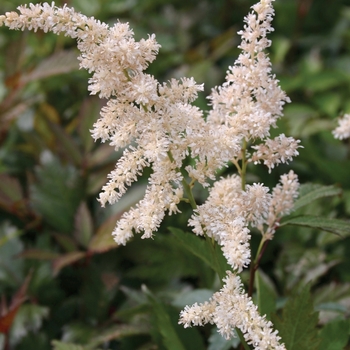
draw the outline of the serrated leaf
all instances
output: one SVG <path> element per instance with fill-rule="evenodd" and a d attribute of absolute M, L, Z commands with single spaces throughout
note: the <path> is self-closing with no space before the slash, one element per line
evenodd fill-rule
<path fill-rule="evenodd" d="M 94 141 L 91 135 L 91 129 L 93 128 L 93 124 L 95 123 L 99 116 L 101 108 L 101 100 L 95 96 L 90 96 L 89 98 L 84 100 L 81 106 L 78 117 L 78 129 L 79 135 L 83 145 L 85 152 L 89 152 L 93 147 Z M 112 147 L 111 147 L 114 152 Z"/>
<path fill-rule="evenodd" d="M 21 187 L 19 181 L 15 178 L 12 177 L 5 174 L 0 174 L 0 204 L 4 206 L 8 206 L 8 205 L 19 201 L 23 199 Z"/>
<path fill-rule="evenodd" d="M 149 333 L 149 330 L 146 324 L 130 325 L 125 325 L 117 325 L 103 331 L 97 336 L 92 338 L 89 342 L 89 348 L 104 344 L 113 340 L 117 339 L 121 339 L 125 337 L 135 336 Z"/>
<path fill-rule="evenodd" d="M 60 256 L 59 255 L 59 254 L 55 252 L 47 250 L 38 249 L 32 248 L 34 249 L 27 249 L 18 255 L 18 257 L 26 259 L 45 260 L 52 260 Z"/>
<path fill-rule="evenodd" d="M 82 202 L 79 207 L 75 216 L 75 229 L 74 236 L 79 244 L 80 244 L 84 247 L 87 248 L 89 244 L 89 242 L 93 234 L 93 221 L 91 215 L 85 202 Z"/>
<path fill-rule="evenodd" d="M 87 253 L 85 252 L 77 251 L 75 252 L 71 252 L 61 256 L 57 258 L 53 261 L 53 274 L 56 276 L 60 271 L 64 267 L 74 263 L 85 257 Z"/>
<path fill-rule="evenodd" d="M 346 317 L 347 313 L 350 308 L 350 283 L 337 283 L 333 282 L 325 285 L 318 289 L 313 293 L 314 297 L 315 309 L 320 312 L 320 323 L 324 324 L 329 322 L 329 321 L 338 317 L 339 319 L 339 316 Z"/>
<path fill-rule="evenodd" d="M 89 251 L 96 253 L 102 253 L 107 251 L 111 249 L 114 249 L 118 247 L 117 243 L 114 240 L 112 236 L 112 232 L 117 222 L 121 215 L 119 212 L 118 214 L 114 215 L 109 218 L 99 227 L 97 231 L 92 237 L 88 245 Z"/>
<path fill-rule="evenodd" d="M 262 271 L 257 271 L 256 276 L 257 297 L 258 301 L 258 305 L 259 311 L 261 315 L 266 315 L 266 318 L 270 320 L 270 314 L 276 310 L 276 293 L 267 280 L 267 277 L 263 275 Z"/>
<path fill-rule="evenodd" d="M 185 349 L 172 324 L 169 316 L 166 312 L 163 306 L 151 292 L 143 285 L 143 291 L 148 297 L 152 305 L 152 309 L 156 317 L 157 327 L 158 330 L 162 336 L 163 343 L 166 349 L 171 350 L 185 350 Z"/>
<path fill-rule="evenodd" d="M 55 340 L 52 341 L 53 350 L 85 350 L 87 349 L 82 346 L 71 343 L 67 343 Z"/>
<path fill-rule="evenodd" d="M 64 234 L 53 232 L 52 235 L 59 245 L 67 252 L 73 252 L 78 250 L 77 244 L 73 238 L 66 234 Z"/>
<path fill-rule="evenodd" d="M 333 282 L 330 283 L 325 285 L 315 291 L 314 296 L 314 301 L 316 305 L 320 303 L 323 303 L 333 301 L 338 301 L 344 298 L 349 298 L 350 296 L 350 283 L 344 283 L 340 284 Z"/>
<path fill-rule="evenodd" d="M 12 326 L 20 308 L 20 307 L 26 299 L 27 290 L 31 279 L 31 272 L 26 278 L 22 285 L 17 291 L 13 297 L 10 305 L 8 307 L 5 302 L 5 298 L 2 297 L 0 308 L 0 332 L 7 334 Z"/>
<path fill-rule="evenodd" d="M 197 302 L 198 303 L 203 303 L 211 298 L 214 293 L 214 291 L 207 289 L 198 289 L 194 290 L 188 291 L 181 293 L 173 300 L 172 305 L 177 306 L 175 307 L 183 308 L 187 305 L 192 305 Z"/>
<path fill-rule="evenodd" d="M 50 130 L 54 134 L 56 143 L 60 146 L 60 152 L 64 152 L 65 156 L 73 162 L 76 166 L 80 167 L 82 162 L 82 156 L 76 143 L 72 136 L 67 133 L 61 126 L 56 123 L 53 123 L 47 120 L 47 124 Z"/>
<path fill-rule="evenodd" d="M 49 309 L 50 308 L 34 304 L 25 304 L 20 307 L 18 312 L 14 321 L 13 326 L 11 330 L 11 336 L 16 339 L 18 339 L 24 336 L 30 332 L 37 332 L 41 327 L 44 321 L 49 315 Z"/>
<path fill-rule="evenodd" d="M 349 320 L 337 320 L 326 324 L 320 333 L 321 342 L 319 350 L 343 350 L 348 343 L 349 337 Z"/>
<path fill-rule="evenodd" d="M 325 197 L 340 195 L 342 192 L 341 188 L 333 186 L 323 186 L 316 184 L 306 184 L 301 186 L 299 193 L 299 198 L 294 202 L 293 210 L 296 210 L 320 198 Z"/>
<path fill-rule="evenodd" d="M 214 327 L 211 332 L 211 334 L 208 340 L 209 344 L 208 350 L 228 350 L 234 348 L 235 350 L 240 343 L 240 342 L 239 338 L 235 330 L 233 330 L 234 335 L 236 336 L 229 340 L 225 339 L 218 331 L 217 327 Z"/>
<path fill-rule="evenodd" d="M 18 259 L 14 258 L 23 251 L 23 244 L 19 237 L 23 232 L 14 227 L 5 223 L 0 226 L 0 281 L 2 286 L 9 285 L 15 287 L 17 286 L 16 281 L 23 279 L 23 266 L 24 264 L 23 260 Z"/>
<path fill-rule="evenodd" d="M 69 233 L 73 230 L 74 216 L 77 208 L 84 193 L 83 184 L 79 175 L 76 169 L 70 166 L 63 166 L 55 159 L 40 166 L 36 171 L 37 181 L 31 188 L 31 196 L 33 205 L 37 212 L 44 217 L 49 224 L 60 232 Z"/>
<path fill-rule="evenodd" d="M 282 312 L 282 318 L 274 317 L 273 322 L 275 326 L 279 331 L 279 335 L 282 337 L 282 341 L 288 350 L 319 350 L 319 340 L 317 327 L 318 321 L 318 313 L 314 311 L 309 285 L 300 290 L 295 290 L 293 294 L 290 296 L 285 305 Z"/>
<path fill-rule="evenodd" d="M 100 167 L 105 164 L 108 163 L 115 154 L 116 153 L 114 148 L 110 146 L 105 144 L 100 144 L 89 156 L 88 163 L 88 167 Z M 91 136 L 90 134 L 90 138 L 92 138 Z M 113 167 L 115 166 L 113 163 Z"/>
<path fill-rule="evenodd" d="M 282 221 L 280 225 L 281 227 L 287 225 L 291 225 L 307 227 L 313 228 L 333 233 L 342 237 L 346 236 L 350 234 L 350 222 L 342 220 L 331 218 L 326 218 L 308 215 L 303 216 L 299 216 L 287 219 Z"/>
<path fill-rule="evenodd" d="M 170 227 L 169 229 L 175 236 L 184 247 L 202 260 L 216 272 L 217 272 L 221 280 L 226 276 L 226 271 L 231 269 L 227 262 L 222 253 L 220 246 L 216 243 L 214 247 L 212 243 L 209 239 L 202 239 L 191 233 L 186 233 L 181 230 L 176 228 Z"/>
<path fill-rule="evenodd" d="M 31 81 L 34 81 L 52 76 L 72 72 L 70 71 L 78 70 L 79 68 L 77 57 L 77 52 L 74 50 L 63 50 L 55 53 L 49 57 L 43 60 L 30 72 L 21 76 L 20 80 L 21 84 L 26 84 Z"/>

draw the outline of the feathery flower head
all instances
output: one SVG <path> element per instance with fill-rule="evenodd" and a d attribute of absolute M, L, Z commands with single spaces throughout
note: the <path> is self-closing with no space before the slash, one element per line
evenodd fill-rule
<path fill-rule="evenodd" d="M 336 129 L 332 132 L 335 138 L 341 140 L 345 139 L 350 137 L 350 114 L 345 114 L 343 117 L 338 120 L 338 125 Z"/>
<path fill-rule="evenodd" d="M 278 342 L 282 339 L 278 336 L 278 331 L 273 331 L 271 322 L 259 315 L 257 308 L 249 297 L 245 294 L 243 286 L 239 276 L 227 270 L 227 275 L 224 280 L 224 285 L 222 289 L 214 294 L 209 301 L 201 304 L 196 303 L 191 306 L 187 306 L 181 311 L 179 323 L 184 325 L 185 328 L 199 325 L 201 326 L 208 323 L 212 324 L 216 324 L 221 335 L 227 339 L 234 337 L 234 329 L 237 328 L 241 330 L 247 343 L 253 345 L 256 350 L 285 350 L 285 345 Z"/>

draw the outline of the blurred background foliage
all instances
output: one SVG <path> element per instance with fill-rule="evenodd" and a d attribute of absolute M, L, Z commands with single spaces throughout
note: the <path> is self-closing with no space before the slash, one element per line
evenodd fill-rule
<path fill-rule="evenodd" d="M 186 218 L 191 214 L 186 206 L 182 206 L 183 215 L 168 217 L 153 240 L 142 241 L 137 237 L 125 247 L 117 247 L 110 234 L 120 215 L 143 196 L 147 177 L 142 177 L 117 205 L 101 209 L 95 198 L 120 155 L 107 145 L 93 142 L 89 132 L 104 102 L 87 93 L 88 72 L 78 70 L 76 43 L 67 37 L 50 34 L 15 31 L 0 27 L 0 297 L 0 349 L 126 349 L 180 349 L 175 345 L 178 338 L 186 349 L 223 350 L 239 346 L 236 340 L 229 342 L 221 338 L 212 327 L 185 329 L 177 324 L 179 312 L 186 304 L 207 300 L 220 285 L 216 275 L 202 260 L 185 249 L 167 227 L 173 226 L 186 230 Z M 275 32 L 271 36 L 273 43 L 270 54 L 274 70 L 292 101 L 285 109 L 285 116 L 279 123 L 278 132 L 301 139 L 303 149 L 292 164 L 281 166 L 269 174 L 263 166 L 250 166 L 250 180 L 274 186 L 281 175 L 292 168 L 299 175 L 301 183 L 335 185 L 341 189 L 341 195 L 319 200 L 301 209 L 300 213 L 350 220 L 350 143 L 334 139 L 331 133 L 339 116 L 350 111 L 350 0 L 276 0 Z M 233 64 L 239 53 L 237 31 L 254 0 L 67 0 L 67 4 L 77 10 L 111 24 L 118 20 L 129 22 L 138 40 L 153 32 L 162 46 L 158 58 L 147 70 L 160 81 L 192 75 L 198 83 L 205 83 L 205 91 L 195 104 L 207 110 L 206 96 L 214 86 L 222 84 L 228 66 Z M 264 254 L 257 286 L 263 290 L 265 299 L 259 307 L 268 314 L 280 310 L 294 288 L 309 283 L 315 310 L 319 312 L 319 333 L 321 342 L 316 349 L 343 350 L 348 343 L 350 307 L 350 237 L 333 235 L 325 231 L 293 226 L 280 229 Z M 19 5 L 30 2 L 22 0 L 1 0 L 0 13 L 13 10 Z M 206 193 L 198 187 L 196 194 L 199 203 L 205 199 Z M 256 249 L 260 238 L 253 234 L 252 249 Z M 299 344 L 298 350 L 311 348 Z M 57 0 L 56 5 L 63 5 L 65 1 Z"/>

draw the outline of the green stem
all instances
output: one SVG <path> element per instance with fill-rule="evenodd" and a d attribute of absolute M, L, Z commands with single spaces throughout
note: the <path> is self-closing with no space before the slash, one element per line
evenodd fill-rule
<path fill-rule="evenodd" d="M 237 160 L 235 159 L 233 159 L 231 160 L 234 165 L 235 165 L 239 175 L 241 176 L 242 172 L 241 168 Z"/>
<path fill-rule="evenodd" d="M 257 270 L 259 266 L 260 261 L 264 253 L 266 248 L 269 241 L 264 238 L 264 236 L 263 236 L 260 242 L 256 255 L 255 259 L 251 262 L 250 269 L 249 285 L 248 290 L 248 295 L 252 297 L 254 284 L 255 277 L 255 273 Z"/>
<path fill-rule="evenodd" d="M 264 237 L 263 235 L 259 245 L 256 255 L 254 262 L 255 265 L 258 261 L 260 255 L 261 249 L 262 251 L 263 246 L 266 241 L 264 238 Z"/>
<path fill-rule="evenodd" d="M 196 203 L 192 192 L 192 188 L 194 184 L 194 183 L 193 179 L 189 185 L 185 179 L 187 175 L 184 169 L 180 168 L 176 168 L 177 171 L 180 171 L 183 177 L 182 182 L 183 187 L 186 194 L 188 198 L 187 199 L 187 200 L 191 205 L 193 209 L 196 209 L 197 208 L 197 204 Z M 174 162 L 174 159 L 170 150 L 167 153 L 169 158 L 171 162 Z"/>
<path fill-rule="evenodd" d="M 186 181 L 184 177 L 182 180 L 182 184 L 188 198 L 189 202 L 191 205 L 193 209 L 195 209 L 197 208 L 197 204 L 196 203 L 193 195 L 192 188 Z M 181 171 L 181 172 L 184 176 L 182 168 Z"/>
<path fill-rule="evenodd" d="M 250 350 L 250 348 L 246 342 L 244 338 L 243 334 L 240 329 L 236 328 L 235 329 L 241 342 L 241 347 L 240 347 L 241 349 Z"/>

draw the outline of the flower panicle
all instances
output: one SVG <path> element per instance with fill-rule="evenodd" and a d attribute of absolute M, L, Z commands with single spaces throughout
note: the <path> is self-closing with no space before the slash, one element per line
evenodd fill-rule
<path fill-rule="evenodd" d="M 255 349 L 262 350 L 285 350 L 285 345 L 280 343 L 281 338 L 278 335 L 278 331 L 272 330 L 272 323 L 265 318 L 265 316 L 260 316 L 255 305 L 251 299 L 244 291 L 243 285 L 239 276 L 227 270 L 227 274 L 223 281 L 225 285 L 209 299 L 211 300 L 199 304 L 197 303 L 191 306 L 186 306 L 180 314 L 179 324 L 183 324 L 185 328 L 193 326 L 202 326 L 206 324 L 216 324 L 219 333 L 227 339 L 235 337 L 235 328 L 240 329 L 244 335 L 245 341 L 249 344 L 253 345 Z"/>
<path fill-rule="evenodd" d="M 143 72 L 155 59 L 160 47 L 154 34 L 136 42 L 134 34 L 128 23 L 118 22 L 111 27 L 93 18 L 89 18 L 66 6 L 60 8 L 47 3 L 18 7 L 18 12 L 9 12 L 0 17 L 0 24 L 13 29 L 62 33 L 77 40 L 80 67 L 91 73 L 88 91 L 108 100 L 92 130 L 93 139 L 108 143 L 117 150 L 122 149 L 123 153 L 102 189 L 99 199 L 102 206 L 117 203 L 147 166 L 152 169 L 144 197 L 132 208 L 123 214 L 112 233 L 117 244 L 124 245 L 137 233 L 141 233 L 143 238 L 151 238 L 159 228 L 166 212 L 170 215 L 179 212 L 178 204 L 190 186 L 197 181 L 205 187 L 213 180 L 207 200 L 196 208 L 189 222 L 195 234 L 209 236 L 221 246 L 224 255 L 234 272 L 227 272 L 223 288 L 206 303 L 188 306 L 181 312 L 180 321 L 185 327 L 193 325 L 216 324 L 221 334 L 227 338 L 232 337 L 234 328 L 240 328 L 246 341 L 257 349 L 285 349 L 271 323 L 259 314 L 250 297 L 245 293 L 238 274 L 251 263 L 251 254 L 249 244 L 251 227 L 259 227 L 266 239 L 271 239 L 281 217 L 291 211 L 299 186 L 296 175 L 292 172 L 282 176 L 280 182 L 270 194 L 267 187 L 259 183 L 242 186 L 242 177 L 235 175 L 215 181 L 217 169 L 241 161 L 240 175 L 245 176 L 242 171 L 245 161 L 257 164 L 262 162 L 271 170 L 278 164 L 288 162 L 298 154 L 299 142 L 283 134 L 270 140 L 270 130 L 281 116 L 284 104 L 290 102 L 272 71 L 271 63 L 265 49 L 272 44 L 266 36 L 274 30 L 271 24 L 274 12 L 271 0 L 260 0 L 244 20 L 244 29 L 238 32 L 241 37 L 241 53 L 233 66 L 228 69 L 225 82 L 213 90 L 209 98 L 210 110 L 205 120 L 203 111 L 191 104 L 203 89 L 203 84 L 197 84 L 193 78 L 172 79 L 166 83 L 160 83 L 151 75 Z M 344 137 L 343 129 L 335 132 L 336 137 Z"/>

